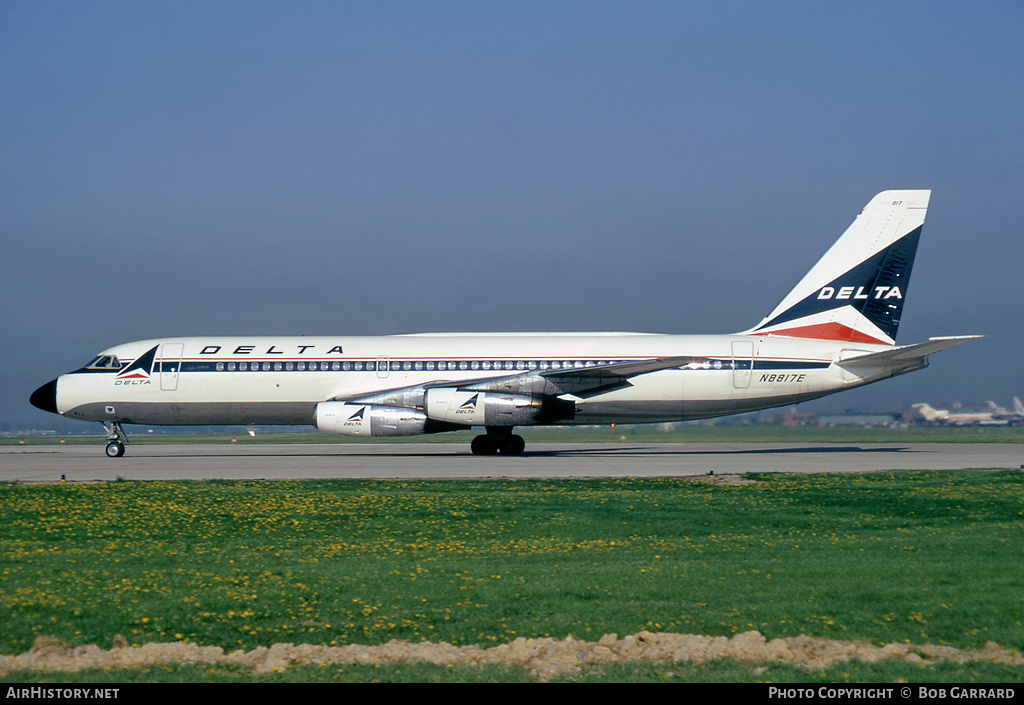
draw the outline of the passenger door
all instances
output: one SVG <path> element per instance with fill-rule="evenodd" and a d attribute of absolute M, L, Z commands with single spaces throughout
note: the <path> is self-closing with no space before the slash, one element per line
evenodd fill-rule
<path fill-rule="evenodd" d="M 183 344 L 177 343 L 166 343 L 161 345 L 159 368 L 160 378 L 160 389 L 166 391 L 175 391 L 177 388 L 183 353 Z"/>
<path fill-rule="evenodd" d="M 732 341 L 733 384 L 734 388 L 739 389 L 748 389 L 751 383 L 753 371 L 754 341 Z"/>

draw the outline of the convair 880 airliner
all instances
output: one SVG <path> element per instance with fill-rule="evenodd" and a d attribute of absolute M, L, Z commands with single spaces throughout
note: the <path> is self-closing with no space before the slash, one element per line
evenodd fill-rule
<path fill-rule="evenodd" d="M 483 427 L 471 444 L 472 453 L 518 455 L 524 451 L 524 440 L 512 432 L 515 426 L 664 422 L 709 418 L 801 402 L 923 368 L 931 354 L 978 336 L 943 337 L 912 345 L 896 346 L 896 335 L 930 195 L 930 190 L 886 191 L 875 196 L 836 243 L 768 316 L 751 329 L 734 334 L 695 336 L 632 333 L 426 334 L 372 337 L 201 337 L 157 339 L 123 344 L 105 350 L 84 366 L 38 388 L 29 401 L 38 408 L 70 418 L 104 423 L 109 457 L 123 456 L 126 440 L 121 424 L 178 425 L 313 425 L 322 431 L 355 436 L 405 436 Z"/>

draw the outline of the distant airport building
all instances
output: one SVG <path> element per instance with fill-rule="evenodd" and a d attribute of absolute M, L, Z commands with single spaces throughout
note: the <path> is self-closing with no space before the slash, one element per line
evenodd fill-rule
<path fill-rule="evenodd" d="M 836 415 L 820 415 L 817 420 L 817 425 L 823 427 L 847 426 L 862 427 L 893 427 L 903 424 L 902 414 L 840 414 Z"/>

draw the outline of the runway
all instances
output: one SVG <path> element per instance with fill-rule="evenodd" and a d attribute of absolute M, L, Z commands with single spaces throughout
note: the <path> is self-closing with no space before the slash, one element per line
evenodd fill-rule
<path fill-rule="evenodd" d="M 102 443 L 91 445 L 0 446 L 0 481 L 33 483 L 129 480 L 212 480 L 391 479 L 607 478 L 733 475 L 757 472 L 860 472 L 908 469 L 949 470 L 979 468 L 1021 469 L 1024 464 L 1024 444 L 964 444 L 914 443 L 896 444 L 758 443 L 533 443 L 521 457 L 473 456 L 465 443 L 341 444 L 260 444 L 130 445 L 124 458 L 106 458 Z"/>

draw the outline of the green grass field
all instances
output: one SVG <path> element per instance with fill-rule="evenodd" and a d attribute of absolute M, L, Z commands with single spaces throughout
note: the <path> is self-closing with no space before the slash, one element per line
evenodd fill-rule
<path fill-rule="evenodd" d="M 1024 651 L 1024 471 L 972 471 L 750 476 L 757 482 L 732 486 L 673 479 L 650 480 L 151 482 L 34 486 L 0 485 L 0 615 L 0 654 L 22 653 L 41 635 L 109 649 L 118 633 L 132 643 L 179 641 L 247 650 L 280 642 L 323 644 L 382 644 L 393 639 L 488 647 L 524 636 L 596 640 L 605 633 L 672 632 L 729 636 L 753 629 L 770 638 L 805 634 L 833 639 L 942 644 L 970 650 L 991 642 Z M 771 671 L 779 679 L 1021 680 L 1020 667 L 888 665 L 850 664 L 827 672 L 806 673 L 795 667 Z M 486 673 L 397 664 L 383 669 L 289 669 L 282 679 L 475 680 L 525 678 L 517 669 Z M 685 665 L 618 667 L 592 674 L 595 679 L 658 680 L 666 673 L 690 680 L 766 680 L 765 674 L 732 662 L 701 668 Z M 79 679 L 235 680 L 257 678 L 224 668 L 170 667 L 144 674 L 78 674 Z M 23 672 L 10 675 L 16 681 L 36 677 Z"/>

